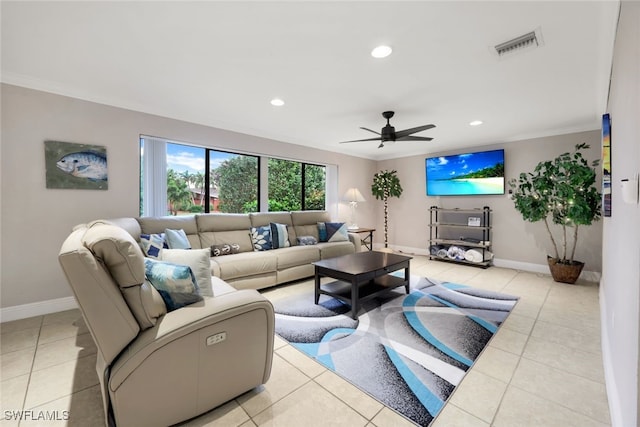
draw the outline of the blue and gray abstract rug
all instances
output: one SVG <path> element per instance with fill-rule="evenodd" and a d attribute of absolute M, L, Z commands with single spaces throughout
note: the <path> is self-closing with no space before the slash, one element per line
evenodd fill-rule
<path fill-rule="evenodd" d="M 382 297 L 364 302 L 357 321 L 348 316 L 350 307 L 335 299 L 322 295 L 318 306 L 313 303 L 313 293 L 284 298 L 274 302 L 276 314 L 276 333 L 297 348 L 318 361 L 376 399 L 419 425 L 428 426 L 442 408 L 448 398 L 514 307 L 517 297 L 446 282 L 411 276 L 411 294 L 404 294 L 404 288 L 399 288 Z"/>

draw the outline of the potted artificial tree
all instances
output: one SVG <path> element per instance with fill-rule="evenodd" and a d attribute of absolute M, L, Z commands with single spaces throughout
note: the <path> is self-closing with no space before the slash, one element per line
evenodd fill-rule
<path fill-rule="evenodd" d="M 524 220 L 531 222 L 544 221 L 555 255 L 546 257 L 553 277 L 555 281 L 573 284 L 578 278 L 585 263 L 574 260 L 575 251 L 577 243 L 579 226 L 590 225 L 600 218 L 601 196 L 596 187 L 596 174 L 595 167 L 599 164 L 598 159 L 590 163 L 582 156 L 582 151 L 590 146 L 584 143 L 575 146 L 573 153 L 564 153 L 552 160 L 540 162 L 531 173 L 521 173 L 518 179 L 512 179 L 508 184 L 513 190 L 512 198 L 516 208 L 522 215 Z M 560 227 L 562 235 L 561 242 L 561 252 L 550 227 L 550 222 Z M 573 234 L 570 252 L 568 246 L 568 232 Z"/>
<path fill-rule="evenodd" d="M 389 197 L 400 197 L 403 191 L 399 179 L 396 174 L 396 170 L 389 171 L 388 169 L 374 174 L 371 190 L 374 197 L 379 200 L 383 200 L 384 204 L 384 248 L 388 249 L 388 201 Z"/>

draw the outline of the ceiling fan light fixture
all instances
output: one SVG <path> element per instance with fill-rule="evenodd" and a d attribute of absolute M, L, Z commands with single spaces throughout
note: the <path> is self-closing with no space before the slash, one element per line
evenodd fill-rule
<path fill-rule="evenodd" d="M 480 120 L 474 120 L 469 123 L 470 126 L 478 126 L 484 123 Z"/>
<path fill-rule="evenodd" d="M 279 98 L 275 98 L 270 101 L 271 105 L 279 107 L 284 105 L 285 104 L 283 100 Z"/>
<path fill-rule="evenodd" d="M 375 58 L 384 58 L 388 56 L 392 53 L 392 48 L 388 46 L 384 45 L 382 45 L 375 47 L 371 52 L 371 56 Z"/>

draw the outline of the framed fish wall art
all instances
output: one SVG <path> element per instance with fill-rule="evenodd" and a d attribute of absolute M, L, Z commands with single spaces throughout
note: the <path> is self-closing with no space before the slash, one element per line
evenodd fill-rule
<path fill-rule="evenodd" d="M 85 189 L 108 190 L 108 175 L 106 147 L 95 145 L 53 141 L 45 141 L 46 188 L 55 189 Z"/>

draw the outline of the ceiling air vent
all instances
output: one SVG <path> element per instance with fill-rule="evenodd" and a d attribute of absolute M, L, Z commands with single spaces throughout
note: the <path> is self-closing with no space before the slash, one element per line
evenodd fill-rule
<path fill-rule="evenodd" d="M 525 50 L 533 49 L 542 45 L 542 39 L 539 30 L 536 30 L 495 46 L 495 52 L 501 57 L 505 55 Z"/>

